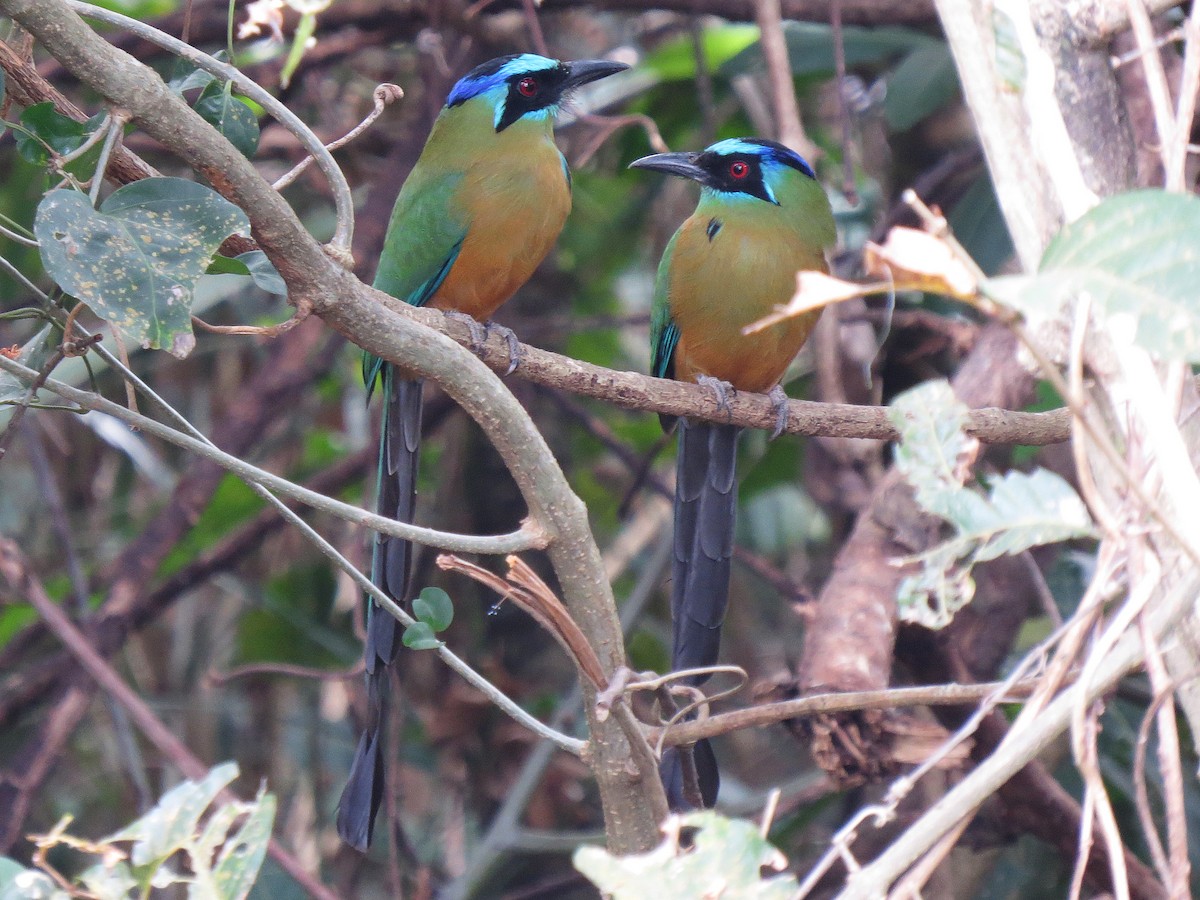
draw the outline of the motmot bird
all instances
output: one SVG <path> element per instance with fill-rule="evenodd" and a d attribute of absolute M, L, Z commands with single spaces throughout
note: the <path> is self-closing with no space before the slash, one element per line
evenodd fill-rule
<path fill-rule="evenodd" d="M 696 180 L 702 186 L 698 206 L 669 241 L 657 273 L 651 317 L 651 374 L 711 386 L 724 407 L 728 389 L 771 394 L 776 406 L 778 435 L 786 424 L 787 400 L 779 381 L 815 326 L 820 310 L 793 317 L 749 336 L 742 330 L 794 296 L 798 270 L 828 271 L 825 253 L 837 237 L 829 200 L 806 160 L 786 147 L 768 139 L 740 138 L 720 141 L 697 153 L 663 153 L 639 159 L 631 165 Z M 671 611 L 673 623 L 672 670 L 712 666 L 717 661 L 721 630 L 727 606 L 737 498 L 736 447 L 740 427 L 683 419 L 679 424 L 675 497 Z M 715 757 L 707 740 L 694 746 L 695 784 L 682 773 L 687 760 L 672 748 L 665 753 L 660 770 L 673 809 L 714 804 L 719 783 Z M 704 682 L 706 674 L 688 678 L 693 686 Z"/>
<path fill-rule="evenodd" d="M 471 317 L 473 332 L 530 277 L 556 241 L 571 207 L 571 177 L 565 158 L 553 141 L 553 123 L 561 101 L 574 89 L 627 68 L 624 64 L 600 60 L 563 62 L 529 53 L 496 58 L 475 68 L 453 86 L 418 160 L 394 203 L 373 286 L 405 302 Z M 362 851 L 369 846 L 384 786 L 382 734 L 386 718 L 388 666 L 394 661 L 401 642 L 401 623 L 369 601 L 365 661 L 370 717 L 357 749 L 339 805 L 337 827 L 342 840 Z M 383 408 L 377 480 L 377 512 L 401 521 L 413 520 L 423 383 L 401 368 L 367 354 L 362 367 L 369 395 L 382 380 Z M 409 587 L 411 543 L 377 533 L 372 548 L 372 582 L 397 602 L 404 601 Z M 509 332 L 514 364 L 516 343 Z"/>

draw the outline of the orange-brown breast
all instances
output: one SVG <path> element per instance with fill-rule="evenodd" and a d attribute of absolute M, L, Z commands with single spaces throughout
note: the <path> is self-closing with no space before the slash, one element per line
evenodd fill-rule
<path fill-rule="evenodd" d="M 496 135 L 488 153 L 467 171 L 455 199 L 463 211 L 463 217 L 470 224 L 457 260 L 429 305 L 464 312 L 484 322 L 530 277 L 555 244 L 572 204 L 560 153 L 548 136 L 527 133 L 520 122 Z"/>
<path fill-rule="evenodd" d="M 796 291 L 796 272 L 802 269 L 828 271 L 823 252 L 794 237 L 769 215 L 756 222 L 735 213 L 727 217 L 720 231 L 710 241 L 707 231 L 711 217 L 696 215 L 683 224 L 672 255 L 668 301 L 671 315 L 681 334 L 674 356 L 675 378 L 690 381 L 703 374 L 731 383 L 738 390 L 762 393 L 776 386 L 807 339 L 821 313 L 817 312 L 790 319 L 747 337 L 741 329 L 769 314 L 778 305 L 787 303 Z"/>

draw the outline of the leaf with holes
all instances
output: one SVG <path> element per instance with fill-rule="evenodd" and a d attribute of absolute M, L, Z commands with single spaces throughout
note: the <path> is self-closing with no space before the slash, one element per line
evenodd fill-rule
<path fill-rule="evenodd" d="M 710 811 L 689 813 L 669 819 L 663 827 L 668 836 L 659 846 L 643 854 L 616 856 L 599 847 L 581 846 L 573 855 L 573 865 L 606 895 L 617 900 L 688 900 L 705 897 L 745 900 L 788 900 L 796 895 L 798 885 L 793 874 L 764 875 L 763 870 L 781 870 L 787 867 L 784 855 L 763 837 L 757 824 L 744 820 L 730 819 Z M 678 836 L 681 828 L 696 828 L 689 847 L 682 846 Z"/>
<path fill-rule="evenodd" d="M 141 867 L 159 864 L 185 846 L 192 840 L 200 819 L 222 790 L 238 776 L 238 767 L 234 762 L 216 765 L 201 781 L 184 781 L 163 796 L 153 808 L 138 820 L 105 839 L 106 843 L 125 841 L 134 841 L 130 859 L 134 866 Z"/>
<path fill-rule="evenodd" d="M 988 495 L 963 485 L 971 473 L 970 464 L 978 450 L 978 442 L 963 431 L 967 410 L 946 382 L 927 382 L 896 397 L 888 414 L 903 439 L 894 449 L 896 468 L 913 487 L 918 505 L 952 525 L 953 533 L 947 540 L 900 562 L 921 567 L 903 579 L 898 594 L 899 618 L 934 629 L 943 628 L 974 595 L 973 565 L 1005 555 L 1018 554 L 1034 546 L 1094 535 L 1091 519 L 1081 499 L 1063 479 L 1042 468 L 1027 474 L 1016 470 L 988 480 Z"/>
<path fill-rule="evenodd" d="M 249 813 L 234 835 L 224 843 L 212 872 L 213 882 L 219 896 L 225 900 L 244 900 L 253 886 L 266 852 L 276 811 L 276 800 L 274 796 L 261 789 L 253 804 L 237 804 L 238 809 Z"/>
<path fill-rule="evenodd" d="M 897 396 L 888 409 L 888 418 L 900 433 L 901 441 L 895 446 L 894 455 L 897 468 L 914 489 L 918 503 L 927 510 L 945 518 L 952 518 L 956 507 L 961 505 L 962 485 L 970 470 L 970 464 L 978 450 L 978 441 L 963 432 L 968 410 L 944 379 L 924 383 Z"/>
<path fill-rule="evenodd" d="M 48 193 L 39 205 L 34 225 L 43 265 L 57 284 L 144 347 L 167 350 L 182 359 L 196 343 L 189 324 L 194 285 L 205 271 L 220 244 L 231 234 L 250 232 L 246 214 L 206 186 L 176 178 L 148 178 L 117 189 L 96 211 L 82 193 L 62 189 Z"/>

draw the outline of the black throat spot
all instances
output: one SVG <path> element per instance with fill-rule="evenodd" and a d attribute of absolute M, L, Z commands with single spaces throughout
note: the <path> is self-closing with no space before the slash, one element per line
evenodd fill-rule
<path fill-rule="evenodd" d="M 706 228 L 706 233 L 710 243 L 714 238 L 721 229 L 723 224 L 721 221 L 714 217 L 709 222 Z"/>

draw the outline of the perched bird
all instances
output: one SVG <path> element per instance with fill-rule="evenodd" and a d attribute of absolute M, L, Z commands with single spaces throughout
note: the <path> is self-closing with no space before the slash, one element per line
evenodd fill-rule
<path fill-rule="evenodd" d="M 571 179 L 566 160 L 553 141 L 553 122 L 563 98 L 574 89 L 627 68 L 624 64 L 598 60 L 562 62 L 529 53 L 496 58 L 475 68 L 455 84 L 393 209 L 373 286 L 414 306 L 431 306 L 471 318 L 473 333 L 529 278 L 556 241 L 571 206 Z M 365 662 L 371 717 L 361 738 L 339 806 L 337 825 L 342 840 L 362 851 L 369 846 L 384 784 L 382 735 L 387 706 L 387 668 L 400 648 L 401 623 L 369 602 Z M 374 356 L 364 355 L 363 373 L 369 394 L 381 380 L 384 400 L 378 470 L 377 512 L 401 521 L 413 520 L 423 382 Z M 405 600 L 409 585 L 411 544 L 393 537 L 375 535 L 371 580 L 397 602 Z M 515 368 L 517 342 L 508 332 Z"/>
<path fill-rule="evenodd" d="M 699 205 L 670 240 L 658 269 L 652 311 L 652 375 L 705 384 L 715 389 L 723 406 L 729 389 L 770 394 L 776 403 L 778 435 L 786 422 L 786 399 L 779 382 L 816 323 L 819 311 L 786 320 L 750 336 L 741 329 L 765 316 L 794 296 L 797 270 L 828 270 L 825 252 L 837 237 L 830 204 L 810 165 L 796 153 L 773 141 L 744 138 L 723 140 L 698 153 L 665 153 L 638 159 L 631 166 L 678 175 L 701 183 Z M 736 453 L 739 426 L 684 420 L 680 421 L 674 513 L 674 558 L 672 576 L 673 670 L 712 666 L 717 660 L 721 629 L 727 606 L 737 498 Z M 671 807 L 677 809 L 714 804 L 719 783 L 715 758 L 706 740 L 692 748 L 699 798 L 682 774 L 688 759 L 672 749 L 664 754 L 661 771 Z M 693 676 L 688 680 L 697 686 L 708 676 Z"/>

